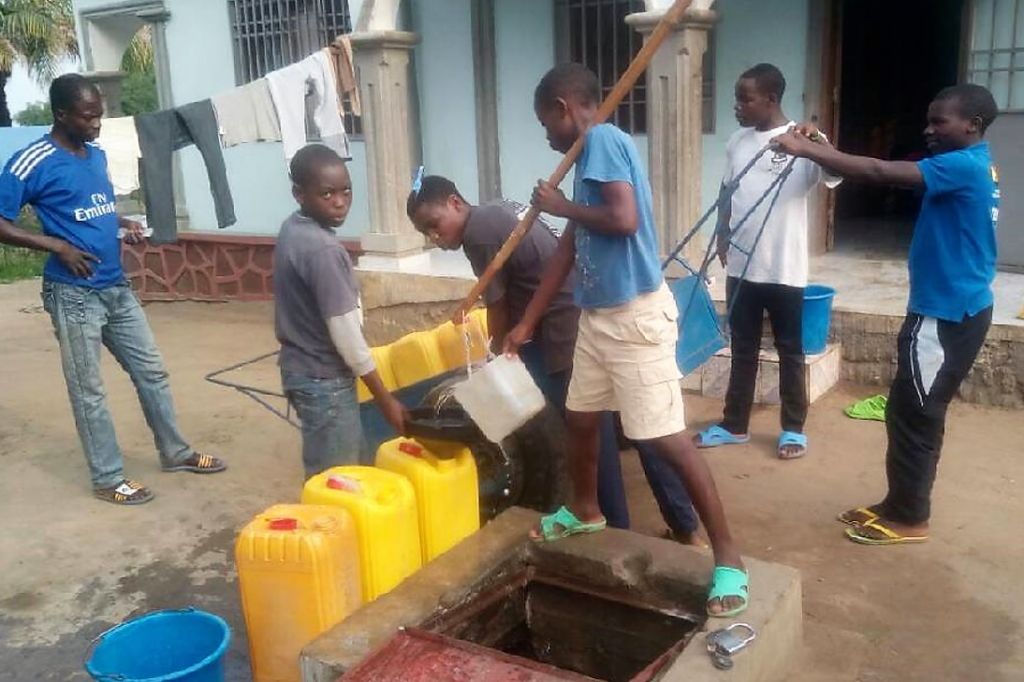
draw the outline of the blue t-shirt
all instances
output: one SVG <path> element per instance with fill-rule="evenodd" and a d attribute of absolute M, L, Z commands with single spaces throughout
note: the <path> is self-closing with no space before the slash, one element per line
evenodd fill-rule
<path fill-rule="evenodd" d="M 652 192 L 632 138 L 612 124 L 603 124 L 589 129 L 583 150 L 576 164 L 574 186 L 574 202 L 591 207 L 602 204 L 601 184 L 613 182 L 627 182 L 633 186 L 639 218 L 638 230 L 629 237 L 606 235 L 587 229 L 586 225 L 578 224 L 575 233 L 576 263 L 578 277 L 574 298 L 577 306 L 584 309 L 612 307 L 626 303 L 645 293 L 657 290 L 663 284 L 653 214 Z"/>
<path fill-rule="evenodd" d="M 0 215 L 11 221 L 15 220 L 24 204 L 32 205 L 42 225 L 44 234 L 66 241 L 81 250 L 98 256 L 100 263 L 92 263 L 93 275 L 88 278 L 75 277 L 53 254 L 44 267 L 44 278 L 58 282 L 102 290 L 120 283 L 125 278 L 121 263 L 114 190 L 108 177 L 105 153 L 94 143 L 86 143 L 86 157 L 79 157 L 62 148 L 47 135 L 12 156 L 0 176 Z"/>
<path fill-rule="evenodd" d="M 993 305 L 991 283 L 994 279 L 997 254 L 996 234 L 999 200 L 998 174 L 992 163 L 988 144 L 983 142 L 964 149 L 941 154 L 918 162 L 926 187 L 921 210 L 914 232 L 909 255 L 910 295 L 908 308 L 911 312 L 948 321 L 959 322 Z"/>

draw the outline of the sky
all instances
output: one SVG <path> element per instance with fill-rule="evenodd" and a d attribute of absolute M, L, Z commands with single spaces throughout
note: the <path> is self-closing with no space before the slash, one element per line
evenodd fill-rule
<path fill-rule="evenodd" d="M 10 109 L 12 116 L 21 111 L 29 104 L 35 102 L 45 102 L 49 99 L 46 88 L 39 86 L 34 79 L 30 77 L 23 66 L 16 64 L 6 86 L 6 92 Z M 68 61 L 61 63 L 58 67 L 58 75 L 78 70 L 77 62 Z"/>

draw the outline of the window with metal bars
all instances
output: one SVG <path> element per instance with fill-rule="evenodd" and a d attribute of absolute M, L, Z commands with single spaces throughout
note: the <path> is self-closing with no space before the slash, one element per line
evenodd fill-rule
<path fill-rule="evenodd" d="M 262 77 L 270 72 L 301 60 L 329 44 L 339 35 L 351 32 L 351 18 L 347 0 L 227 0 L 235 60 L 236 83 L 241 85 Z M 348 112 L 345 117 L 345 128 L 351 134 L 361 134 L 361 120 Z"/>
<path fill-rule="evenodd" d="M 1001 111 L 1024 112 L 1024 0 L 974 0 L 973 7 L 971 46 L 968 64 L 968 80 L 986 87 L 992 92 Z"/>
<path fill-rule="evenodd" d="M 624 21 L 627 15 L 645 10 L 645 0 L 556 0 L 556 24 L 559 35 L 559 61 L 569 61 L 581 63 L 596 73 L 601 84 L 603 96 L 607 96 L 643 45 L 643 36 Z M 628 133 L 639 134 L 647 132 L 647 85 L 642 77 L 620 104 L 611 121 Z M 709 36 L 708 49 L 703 60 L 703 129 L 707 134 L 715 131 L 714 103 L 714 41 L 712 32 Z"/>

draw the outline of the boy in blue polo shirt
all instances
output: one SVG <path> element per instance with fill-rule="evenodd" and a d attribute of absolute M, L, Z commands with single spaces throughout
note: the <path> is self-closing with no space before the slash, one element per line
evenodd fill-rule
<path fill-rule="evenodd" d="M 775 144 L 789 154 L 805 157 L 850 180 L 922 188 L 924 196 L 909 255 L 910 292 L 907 317 L 898 338 L 898 368 L 890 393 L 886 414 L 888 495 L 880 504 L 852 509 L 839 515 L 839 520 L 851 526 L 845 531 L 850 539 L 861 544 L 887 545 L 926 541 L 929 529 L 930 499 L 943 439 L 947 407 L 978 355 L 991 322 L 996 258 L 996 227 L 999 199 L 998 176 L 983 134 L 999 113 L 989 90 L 967 83 L 943 89 L 929 106 L 925 137 L 932 156 L 919 162 L 887 161 L 849 155 L 812 140 L 818 131 L 810 123 L 775 139 Z"/>
<path fill-rule="evenodd" d="M 527 342 L 574 266 L 577 273 L 574 299 L 581 312 L 566 406 L 573 491 L 571 503 L 543 519 L 532 537 L 546 541 L 600 530 L 607 526 L 597 501 L 597 470 L 601 416 L 604 411 L 619 411 L 626 437 L 646 443 L 669 464 L 684 483 L 708 533 L 716 561 L 706 608 L 711 617 L 729 617 L 744 611 L 748 602 L 748 577 L 729 529 L 711 472 L 686 431 L 685 417 L 675 353 L 678 336 L 676 303 L 662 276 L 653 217 L 653 199 L 648 179 L 631 137 L 612 125 L 594 122 L 602 92 L 596 76 L 580 64 L 563 64 L 547 72 L 535 90 L 534 109 L 552 148 L 565 154 L 582 136 L 586 142 L 575 167 L 574 196 L 571 202 L 557 188 L 542 180 L 534 192 L 533 203 L 543 212 L 568 219 L 568 225 L 520 322 L 506 335 L 505 352 L 514 353 Z"/>

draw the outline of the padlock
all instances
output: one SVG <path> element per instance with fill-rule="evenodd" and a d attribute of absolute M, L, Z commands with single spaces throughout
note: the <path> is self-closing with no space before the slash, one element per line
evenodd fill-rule
<path fill-rule="evenodd" d="M 756 638 L 756 633 L 750 625 L 743 623 L 735 623 L 723 629 L 713 632 L 708 635 L 708 644 L 709 648 L 713 646 L 730 656 L 735 653 L 741 650 Z M 747 635 L 739 634 L 733 630 L 742 631 L 746 631 Z"/>
<path fill-rule="evenodd" d="M 750 625 L 743 623 L 736 623 L 725 628 L 707 634 L 707 648 L 713 664 L 718 670 L 727 670 L 732 668 L 734 663 L 732 658 L 733 654 L 741 650 L 756 638 L 756 633 Z"/>

